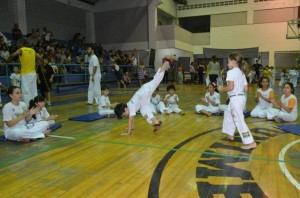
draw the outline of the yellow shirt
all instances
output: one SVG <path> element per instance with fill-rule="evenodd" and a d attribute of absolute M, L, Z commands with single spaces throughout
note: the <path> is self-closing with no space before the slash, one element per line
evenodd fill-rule
<path fill-rule="evenodd" d="M 23 47 L 19 49 L 21 49 L 22 53 L 19 57 L 21 65 L 21 70 L 20 72 L 21 76 L 30 73 L 36 73 L 35 64 L 35 51 L 31 48 Z"/>
<path fill-rule="evenodd" d="M 270 79 L 272 75 L 270 71 L 268 70 L 264 70 L 263 72 L 263 76 L 266 77 L 268 77 Z"/>

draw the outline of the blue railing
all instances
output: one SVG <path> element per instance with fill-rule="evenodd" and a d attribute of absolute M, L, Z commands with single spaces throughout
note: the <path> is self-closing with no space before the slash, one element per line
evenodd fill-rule
<path fill-rule="evenodd" d="M 89 76 L 88 69 L 88 64 L 56 64 L 52 66 L 55 71 L 55 79 L 53 84 L 65 84 L 84 83 L 88 83 Z M 12 68 L 16 65 L 20 67 L 20 63 L 12 63 L 6 64 L 0 63 L 0 82 L 7 87 L 10 86 L 10 76 L 12 72 Z M 114 71 L 114 67 L 110 65 L 101 65 L 101 70 L 102 78 L 101 82 L 105 83 L 108 82 L 116 82 L 116 79 Z M 138 66 L 126 65 L 120 65 L 120 71 L 123 73 L 128 72 L 132 80 L 136 80 L 138 75 Z M 148 78 L 152 78 L 154 76 L 155 72 L 154 68 L 150 67 L 146 67 L 145 71 Z"/>

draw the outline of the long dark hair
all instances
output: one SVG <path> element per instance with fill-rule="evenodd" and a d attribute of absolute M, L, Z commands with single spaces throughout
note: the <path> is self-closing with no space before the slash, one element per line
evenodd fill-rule
<path fill-rule="evenodd" d="M 291 92 L 293 95 L 294 93 L 294 87 L 292 83 L 290 82 L 286 82 L 285 84 L 284 82 L 283 88 L 286 84 L 289 85 L 292 91 Z"/>
<path fill-rule="evenodd" d="M 36 97 L 30 100 L 29 103 L 29 109 L 35 108 L 36 107 L 36 103 L 40 102 L 44 102 L 46 100 L 41 96 L 36 96 Z M 36 115 L 32 115 L 32 118 L 36 119 Z"/>
<path fill-rule="evenodd" d="M 15 86 L 10 86 L 6 91 L 7 96 L 11 99 L 10 96 L 10 94 L 13 94 L 13 91 L 16 89 L 21 89 L 19 87 Z"/>
<path fill-rule="evenodd" d="M 268 81 L 268 83 L 270 83 L 270 79 L 268 77 L 264 76 L 260 78 L 259 77 L 258 86 L 260 88 L 262 88 L 262 84 L 261 84 L 263 80 L 263 79 L 267 79 Z M 269 86 L 270 86 L 270 85 L 269 84 Z"/>
<path fill-rule="evenodd" d="M 217 84 L 213 82 L 210 82 L 207 87 L 207 89 L 209 85 L 213 86 L 215 90 L 215 92 L 219 93 L 218 89 L 217 88 Z"/>

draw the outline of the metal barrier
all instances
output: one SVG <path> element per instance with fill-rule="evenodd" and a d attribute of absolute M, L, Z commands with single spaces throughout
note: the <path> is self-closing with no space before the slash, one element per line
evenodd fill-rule
<path fill-rule="evenodd" d="M 89 83 L 89 79 L 88 64 L 53 64 L 52 67 L 55 73 L 55 77 L 53 85 L 57 87 L 62 87 L 80 85 L 85 85 Z M 12 63 L 6 64 L 0 63 L 0 82 L 7 87 L 10 86 L 10 76 L 13 71 L 13 66 L 18 65 L 20 68 L 20 63 Z M 101 75 L 102 73 L 101 83 L 112 83 L 116 82 L 115 72 L 114 71 L 114 67 L 110 65 L 101 65 Z M 138 66 L 126 65 L 119 65 L 122 73 L 128 72 L 132 80 L 138 80 Z M 145 74 L 148 78 L 152 78 L 155 73 L 154 67 L 145 67 Z M 57 92 L 59 91 L 57 88 Z"/>

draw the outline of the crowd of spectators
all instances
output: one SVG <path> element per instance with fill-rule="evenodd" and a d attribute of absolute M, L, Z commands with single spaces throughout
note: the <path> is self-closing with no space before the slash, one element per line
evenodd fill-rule
<path fill-rule="evenodd" d="M 0 32 L 0 63 L 6 61 L 10 54 L 16 50 L 16 42 L 19 38 L 26 37 L 28 46 L 32 48 L 43 57 L 47 56 L 56 73 L 80 73 L 84 72 L 86 67 L 84 66 L 88 61 L 88 57 L 86 53 L 86 47 L 91 44 L 85 41 L 85 37 L 80 34 L 82 33 L 75 33 L 72 39 L 68 41 L 66 41 L 55 39 L 55 36 L 51 30 L 49 30 L 45 27 L 43 27 L 41 32 L 39 28 L 34 28 L 26 36 L 22 35 L 22 31 L 19 29 L 18 24 L 14 24 L 11 36 L 11 40 L 7 39 L 5 35 Z M 117 51 L 109 50 L 109 51 L 105 49 L 99 44 L 94 43 L 96 56 L 98 57 L 101 65 L 110 65 L 113 61 L 120 66 L 125 65 L 138 65 L 137 59 L 135 55 L 135 49 L 131 54 L 124 53 L 118 49 Z M 64 67 L 66 66 L 60 66 L 63 64 L 77 64 L 79 65 Z M 5 75 L 4 71 L 1 70 L 1 75 Z M 16 58 L 15 62 L 19 61 Z"/>

